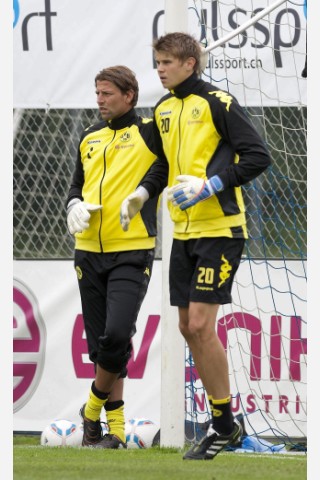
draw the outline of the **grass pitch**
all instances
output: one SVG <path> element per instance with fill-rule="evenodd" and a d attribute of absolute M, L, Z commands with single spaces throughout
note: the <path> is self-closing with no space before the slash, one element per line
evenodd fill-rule
<path fill-rule="evenodd" d="M 94 450 L 78 447 L 44 447 L 40 445 L 39 437 L 14 437 L 13 460 L 13 471 L 15 480 L 102 480 L 110 479 L 115 480 L 264 480 L 303 480 L 307 478 L 307 455 L 287 454 L 237 454 L 233 452 L 220 453 L 213 461 L 183 461 L 182 457 L 184 450 L 155 447 L 144 450 Z"/>

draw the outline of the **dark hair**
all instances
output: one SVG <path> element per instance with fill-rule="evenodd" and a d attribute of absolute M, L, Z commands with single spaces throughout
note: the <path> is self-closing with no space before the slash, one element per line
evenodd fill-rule
<path fill-rule="evenodd" d="M 200 65 L 201 49 L 200 45 L 196 39 L 190 35 L 185 33 L 177 32 L 173 32 L 160 37 L 159 39 L 155 39 L 153 43 L 153 47 L 154 51 L 159 52 L 164 52 L 169 53 L 179 60 L 184 61 L 188 59 L 189 57 L 193 57 L 196 61 L 194 70 L 200 75 Z"/>
<path fill-rule="evenodd" d="M 134 95 L 131 104 L 133 107 L 137 104 L 139 92 L 139 88 L 138 83 L 136 79 L 135 73 L 125 66 L 120 65 L 106 68 L 102 70 L 96 75 L 95 80 L 95 86 L 97 85 L 97 81 L 108 81 L 112 83 L 124 93 L 129 91 L 133 91 Z"/>

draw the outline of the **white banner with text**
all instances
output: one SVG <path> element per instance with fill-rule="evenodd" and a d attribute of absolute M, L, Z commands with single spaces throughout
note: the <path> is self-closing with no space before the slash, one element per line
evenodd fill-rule
<path fill-rule="evenodd" d="M 153 107 L 160 97 L 165 93 L 158 77 L 152 51 L 152 41 L 165 33 L 165 0 L 121 0 L 116 2 L 112 0 L 13 0 L 13 52 L 14 108 L 96 108 L 94 77 L 104 67 L 122 64 L 128 66 L 136 73 L 140 88 L 138 107 Z M 302 5 L 286 2 L 255 24 L 214 51 L 214 56 L 204 73 L 210 74 L 215 84 L 235 95 L 243 106 L 279 106 L 279 100 L 285 106 L 306 104 L 306 79 L 301 77 L 306 57 L 306 15 Z M 204 2 L 203 9 L 196 12 L 193 1 L 185 1 L 188 6 L 188 31 L 203 43 L 212 44 L 228 32 L 249 21 L 252 15 L 269 6 L 269 0 L 241 0 L 241 8 L 217 1 Z M 207 24 L 205 40 L 204 28 L 199 19 L 199 13 Z"/>

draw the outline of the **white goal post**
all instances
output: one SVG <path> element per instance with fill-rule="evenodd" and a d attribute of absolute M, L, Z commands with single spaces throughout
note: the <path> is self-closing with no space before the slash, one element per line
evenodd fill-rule
<path fill-rule="evenodd" d="M 166 188 L 162 197 L 162 280 L 161 345 L 161 383 L 160 422 L 161 426 L 160 445 L 164 447 L 183 447 L 185 442 L 185 342 L 178 328 L 178 308 L 170 306 L 168 286 L 169 270 L 169 261 L 172 242 L 172 224 L 166 204 Z M 188 12 L 186 0 L 165 0 L 165 32 L 188 31 Z"/>

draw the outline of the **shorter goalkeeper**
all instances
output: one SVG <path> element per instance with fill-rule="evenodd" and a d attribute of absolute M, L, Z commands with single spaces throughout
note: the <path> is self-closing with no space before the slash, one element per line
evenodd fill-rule
<path fill-rule="evenodd" d="M 227 355 L 216 331 L 217 316 L 220 305 L 232 303 L 231 293 L 234 277 L 237 271 L 248 234 L 241 186 L 255 178 L 267 169 L 271 162 L 264 142 L 235 98 L 230 94 L 200 79 L 201 47 L 192 36 L 179 32 L 167 34 L 154 41 L 154 51 L 160 83 L 170 91 L 159 100 L 154 110 L 154 139 L 158 158 L 137 189 L 121 202 L 120 220 L 123 230 L 129 233 L 131 221 L 149 199 L 160 193 L 164 178 L 169 186 L 167 193 L 168 205 L 174 229 L 169 271 L 170 304 L 179 309 L 179 328 L 192 353 L 195 365 L 207 394 L 212 414 L 212 423 L 205 437 L 193 446 L 182 458 L 189 460 L 210 460 L 225 448 L 238 442 L 242 434 L 242 427 L 232 413 Z"/>
<path fill-rule="evenodd" d="M 88 346 L 89 357 L 95 368 L 95 378 L 80 409 L 84 430 L 82 446 L 98 449 L 110 449 L 127 448 L 125 432 L 125 408 L 123 396 L 124 380 L 127 375 L 127 365 L 132 351 L 131 340 L 136 331 L 136 323 L 141 306 L 147 291 L 152 271 L 155 248 L 158 197 L 149 201 L 143 196 L 144 206 L 139 205 L 139 213 L 134 221 L 129 235 L 124 233 L 119 223 L 119 213 L 121 199 L 137 187 L 156 158 L 152 138 L 152 120 L 139 117 L 134 107 L 138 100 L 139 87 L 134 72 L 122 65 L 104 69 L 95 76 L 96 97 L 102 120 L 84 130 L 79 140 L 78 153 L 67 198 L 67 222 L 69 233 L 74 236 L 75 243 L 74 262 L 82 305 L 84 324 Z M 99 417 L 104 410 L 108 425 L 108 433 L 103 436 Z"/>

